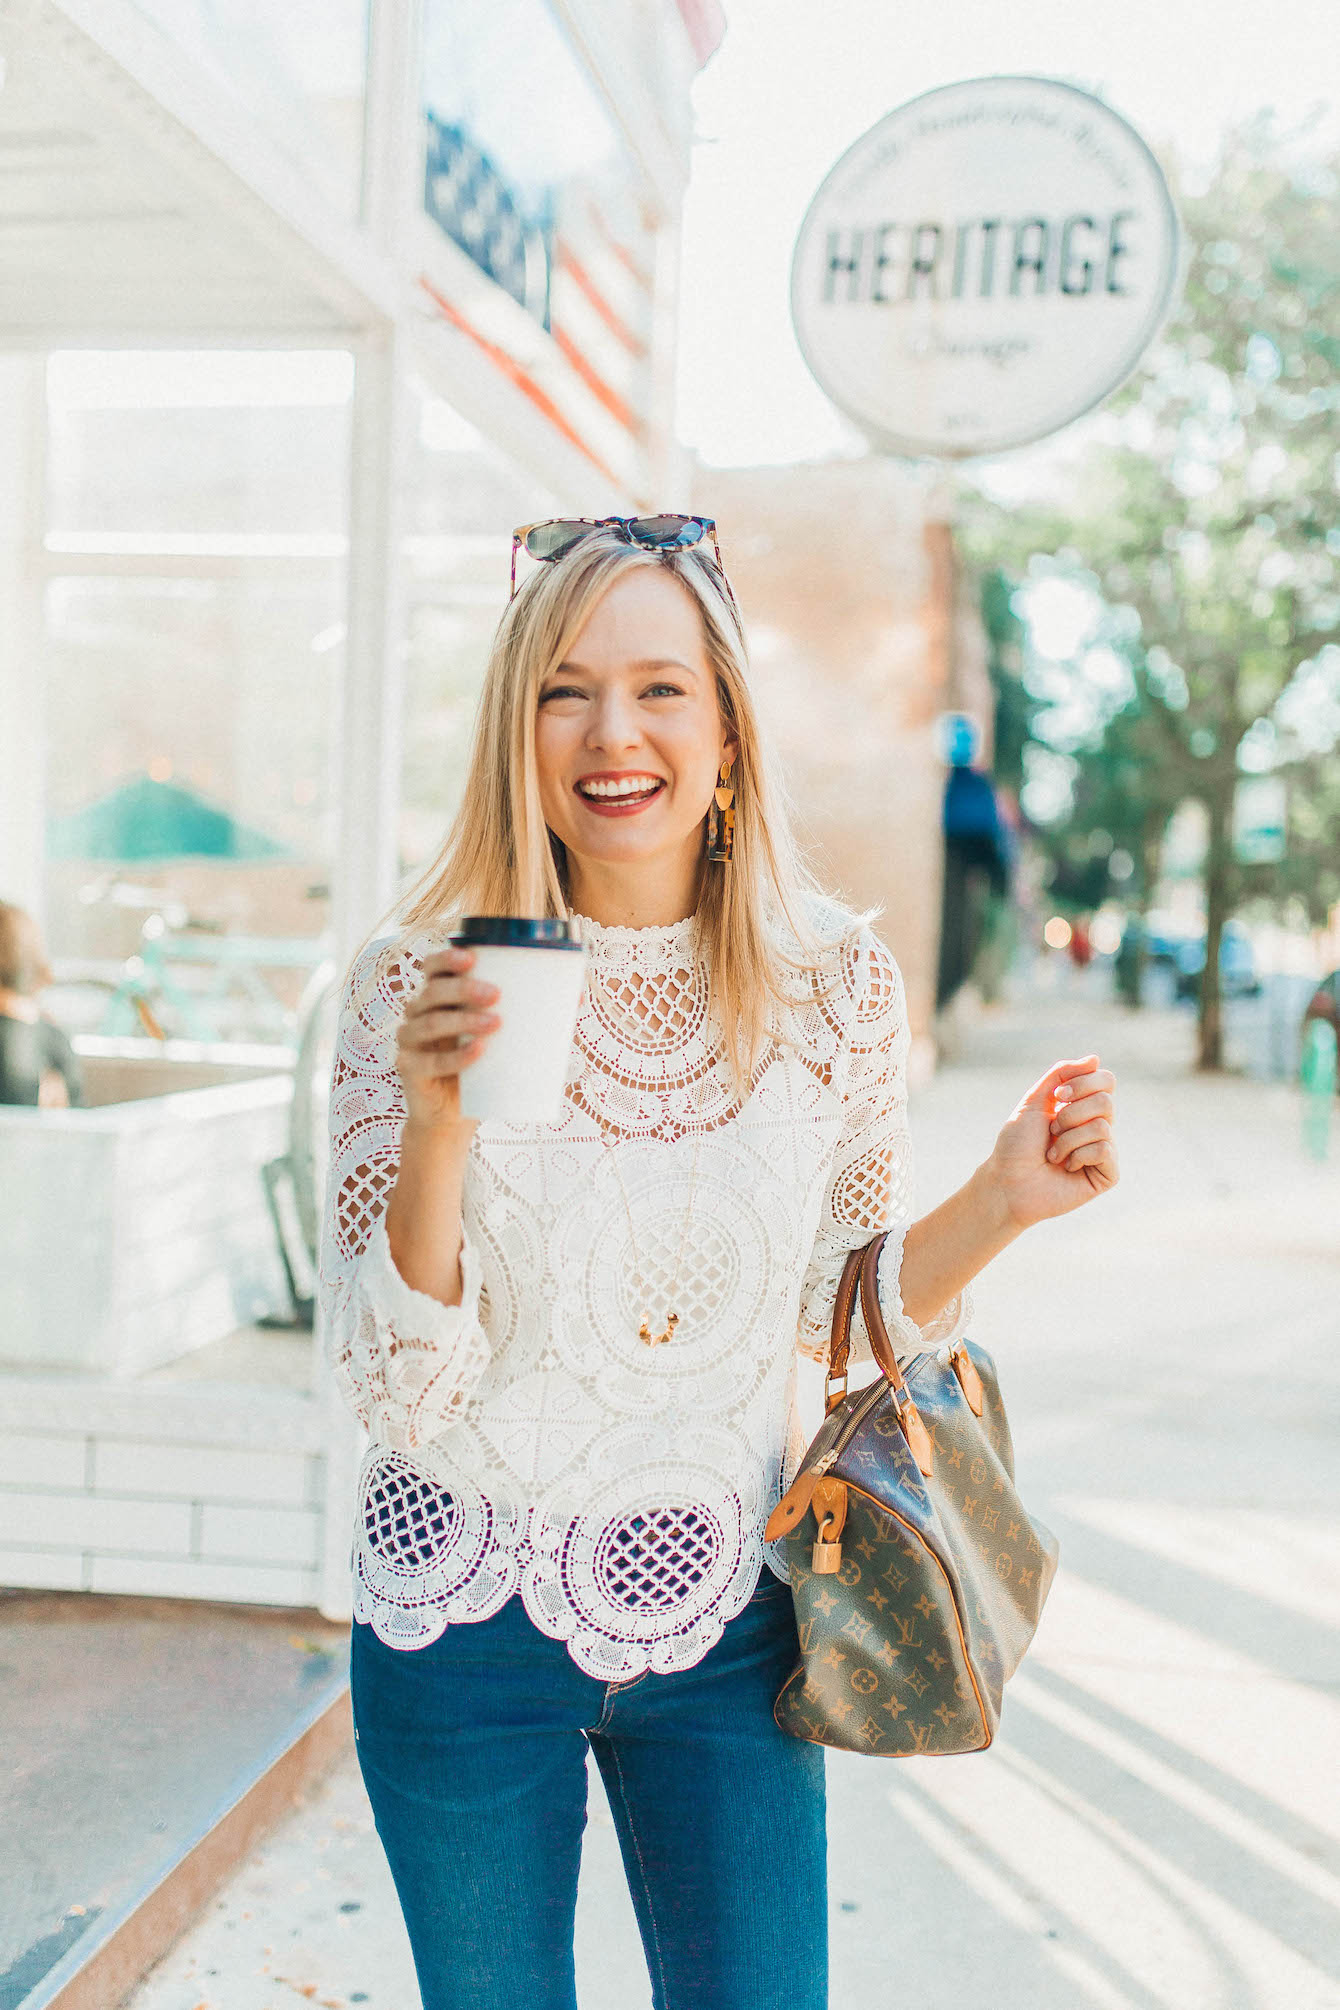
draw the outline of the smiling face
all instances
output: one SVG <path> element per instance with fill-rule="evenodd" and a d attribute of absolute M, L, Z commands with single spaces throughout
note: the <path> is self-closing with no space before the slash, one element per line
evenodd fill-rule
<path fill-rule="evenodd" d="M 702 830 L 722 759 L 737 753 L 719 709 L 715 674 L 707 656 L 699 613 L 689 591 L 664 569 L 639 569 L 620 576 L 599 601 L 562 662 L 545 677 L 539 693 L 535 743 L 544 822 L 567 849 L 576 899 L 584 877 L 631 871 L 630 887 L 650 873 L 665 886 L 672 875 L 688 885 L 696 875 L 703 845 Z"/>

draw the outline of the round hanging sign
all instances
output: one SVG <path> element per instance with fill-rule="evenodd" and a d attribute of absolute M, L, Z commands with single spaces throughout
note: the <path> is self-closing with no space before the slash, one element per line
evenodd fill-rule
<path fill-rule="evenodd" d="M 809 206 L 796 243 L 791 279 L 792 320 L 807 364 L 825 392 L 879 449 L 910 456 L 960 457 L 995 453 L 1043 438 L 1092 408 L 1128 377 L 1172 304 L 1179 254 L 1178 220 L 1162 169 L 1140 135 L 1109 106 L 1075 86 L 1039 77 L 990 77 L 935 89 L 888 114 L 840 157 Z"/>

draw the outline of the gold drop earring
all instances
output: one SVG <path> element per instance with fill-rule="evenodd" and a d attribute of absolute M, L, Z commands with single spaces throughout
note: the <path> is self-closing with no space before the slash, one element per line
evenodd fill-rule
<path fill-rule="evenodd" d="M 715 862 L 730 862 L 733 854 L 734 806 L 735 792 L 729 781 L 732 759 L 726 756 L 721 762 L 718 780 L 708 818 L 708 859 Z"/>

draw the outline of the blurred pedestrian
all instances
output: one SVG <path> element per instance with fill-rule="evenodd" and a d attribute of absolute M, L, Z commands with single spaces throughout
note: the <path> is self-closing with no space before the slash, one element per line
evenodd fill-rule
<path fill-rule="evenodd" d="M 1301 1030 L 1299 1076 L 1304 1095 L 1304 1141 L 1310 1155 L 1320 1160 L 1326 1158 L 1330 1143 L 1333 1094 L 1340 1090 L 1340 1067 L 1337 1063 L 1337 1050 L 1340 1043 L 1340 970 L 1333 970 L 1320 980 L 1305 1009 Z"/>
<path fill-rule="evenodd" d="M 1317 1160 L 1324 1160 L 1329 1150 L 1334 1097 L 1340 1082 L 1340 1069 L 1337 1065 L 1337 1035 L 1335 1025 L 1327 1018 L 1315 1016 L 1305 1021 L 1299 1072 L 1303 1096 L 1303 1137 L 1306 1150 Z"/>
<path fill-rule="evenodd" d="M 1092 958 L 1092 941 L 1087 917 L 1077 917 L 1072 925 L 1067 949 L 1074 967 L 1081 970 L 1086 969 Z"/>
<path fill-rule="evenodd" d="M 39 1008 L 38 996 L 53 980 L 38 925 L 31 915 L 16 905 L 0 902 L 0 1104 L 57 1107 L 81 1104 L 84 1099 L 82 1071 L 67 1035 Z"/>
<path fill-rule="evenodd" d="M 1328 1024 L 1340 1035 L 1340 968 L 1330 972 L 1320 980 L 1308 1003 L 1304 1013 L 1303 1025 L 1304 1031 L 1311 1022 L 1318 1021 Z"/>
<path fill-rule="evenodd" d="M 1119 998 L 1127 1005 L 1138 1006 L 1142 999 L 1144 972 L 1148 957 L 1147 933 L 1142 918 L 1136 914 L 1126 918 L 1113 964 L 1114 987 Z"/>
<path fill-rule="evenodd" d="M 822 1361 L 847 1253 L 885 1231 L 880 1300 L 899 1353 L 939 1346 L 964 1331 L 971 1278 L 1029 1224 L 1073 1210 L 1116 1182 L 1111 1075 L 1093 1055 L 1057 1062 L 1024 1094 L 975 1174 L 928 1216 L 910 1221 L 906 998 L 898 964 L 868 922 L 825 896 L 795 855 L 755 716 L 740 621 L 724 574 L 694 541 L 701 518 L 532 525 L 519 533 L 540 564 L 504 614 L 488 665 L 462 808 L 437 862 L 400 908 L 398 928 L 354 959 L 338 1021 L 321 1279 L 329 1360 L 342 1396 L 370 1433 L 356 1495 L 351 1683 L 357 1754 L 412 1943 L 424 2010 L 572 2010 L 573 1934 L 589 1748 L 603 1773 L 659 2010 L 821 2010 L 827 1999 L 824 1750 L 780 1730 L 772 1706 L 800 1656 L 783 1552 L 764 1546 L 764 1524 L 806 1447 L 793 1399 L 795 1354 Z M 463 915 L 578 919 L 590 955 L 559 1121 L 477 1123 L 461 1114 L 460 1078 L 484 1053 L 508 1006 L 446 939 Z"/>

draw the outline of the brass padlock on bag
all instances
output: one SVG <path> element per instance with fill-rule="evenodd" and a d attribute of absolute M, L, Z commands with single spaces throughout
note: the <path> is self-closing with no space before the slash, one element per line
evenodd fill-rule
<path fill-rule="evenodd" d="M 812 1569 L 817 1574 L 834 1574 L 840 1569 L 842 1560 L 841 1535 L 847 1512 L 847 1488 L 842 1481 L 825 1477 L 816 1484 L 810 1501 L 818 1526 L 817 1537 L 812 1550 Z"/>

